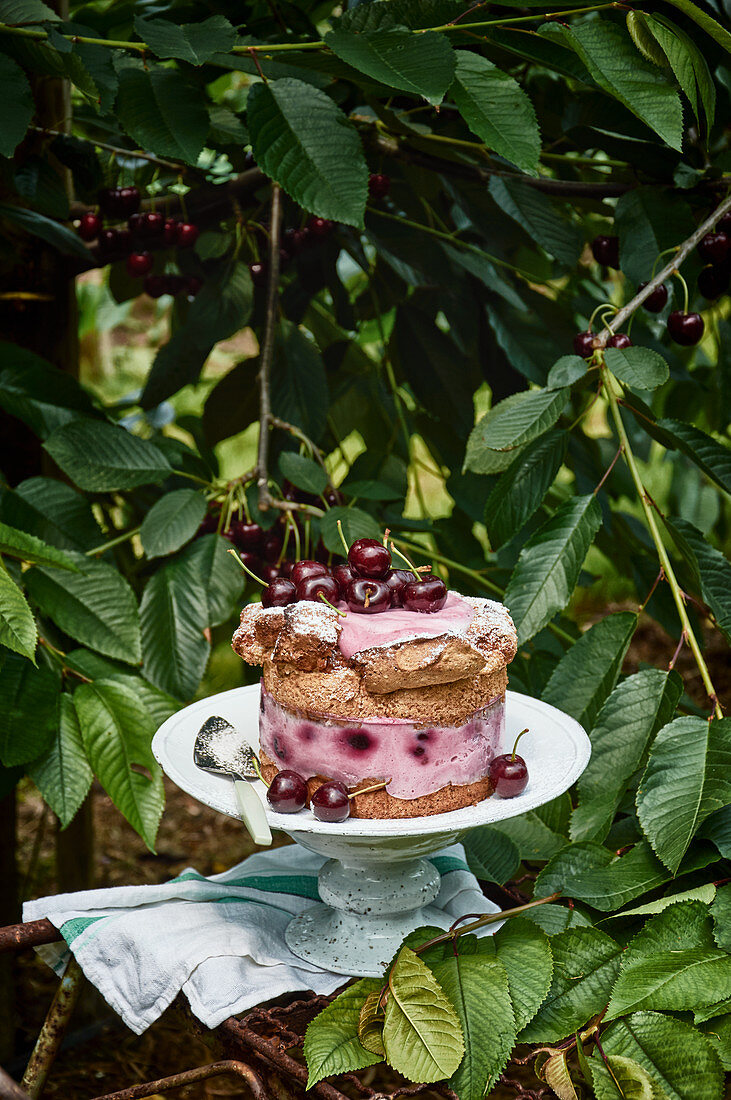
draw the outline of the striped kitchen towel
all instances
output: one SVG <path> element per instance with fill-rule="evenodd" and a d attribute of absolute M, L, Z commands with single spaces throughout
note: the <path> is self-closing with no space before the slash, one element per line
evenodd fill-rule
<path fill-rule="evenodd" d="M 325 859 L 294 844 L 255 854 L 223 873 L 207 878 L 189 868 L 166 884 L 119 887 L 46 897 L 25 903 L 22 918 L 27 921 L 48 917 L 66 941 L 36 949 L 59 975 L 64 970 L 70 949 L 85 974 L 134 1033 L 140 1034 L 155 1021 L 182 989 L 194 1014 L 206 1027 L 213 1028 L 229 1016 L 288 992 L 310 989 L 319 994 L 329 994 L 345 982 L 344 976 L 327 971 L 294 956 L 285 944 L 284 931 L 291 918 L 318 902 L 317 874 Z M 453 845 L 430 858 L 442 876 L 441 892 L 433 905 L 453 918 L 469 913 L 497 912 L 497 907 L 485 898 L 467 866 L 462 845 Z"/>

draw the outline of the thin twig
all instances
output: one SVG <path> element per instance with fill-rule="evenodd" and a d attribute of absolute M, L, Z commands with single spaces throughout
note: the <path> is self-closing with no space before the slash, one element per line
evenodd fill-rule
<path fill-rule="evenodd" d="M 687 634 L 685 629 L 683 629 L 675 651 L 668 665 L 668 669 L 669 671 L 673 669 L 683 647 L 687 639 Z"/>
<path fill-rule="evenodd" d="M 471 923 L 459 928 L 454 927 L 418 946 L 413 949 L 416 954 L 422 953 L 431 947 L 451 940 L 464 934 L 469 933 L 480 927 L 500 922 L 506 919 L 523 914 L 527 911 L 542 905 L 556 901 L 561 897 L 560 891 L 543 898 L 534 900 L 524 905 L 494 913 L 486 914 Z"/>
<path fill-rule="evenodd" d="M 191 172 L 191 167 L 182 163 L 173 162 L 139 150 L 130 150 L 93 138 L 77 137 L 75 134 L 75 140 L 112 152 L 121 156 L 144 160 L 162 167 L 168 168 L 180 174 Z M 30 126 L 31 131 L 52 137 L 67 137 L 68 135 L 59 130 L 36 126 Z"/>
<path fill-rule="evenodd" d="M 596 497 L 622 454 L 624 449 L 623 445 L 620 445 L 609 466 L 594 490 L 592 494 Z"/>
<path fill-rule="evenodd" d="M 272 505 L 273 501 L 269 491 L 268 459 L 269 455 L 269 435 L 271 424 L 271 371 L 278 318 L 279 243 L 282 207 L 281 200 L 281 189 L 278 183 L 272 183 L 270 228 L 268 254 L 268 272 L 265 326 L 260 359 L 259 382 L 260 399 L 259 404 L 259 437 L 257 457 L 257 480 L 260 510 L 267 511 Z"/>

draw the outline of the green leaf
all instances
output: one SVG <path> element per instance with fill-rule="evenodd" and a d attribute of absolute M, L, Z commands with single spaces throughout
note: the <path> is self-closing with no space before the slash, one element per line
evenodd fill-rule
<path fill-rule="evenodd" d="M 546 385 L 548 389 L 559 389 L 570 386 L 581 378 L 585 376 L 588 370 L 588 364 L 586 360 L 576 355 L 564 355 L 556 361 L 549 371 Z"/>
<path fill-rule="evenodd" d="M 695 832 L 709 814 L 731 802 L 731 719 L 715 720 L 709 723 L 705 719 L 690 716 L 679 718 L 665 726 L 658 733 L 652 746 L 646 769 L 637 791 L 637 811 L 641 826 L 658 856 L 672 872 L 676 872 Z"/>
<path fill-rule="evenodd" d="M 637 624 L 637 615 L 632 612 L 620 612 L 606 617 L 591 627 L 575 642 L 557 665 L 542 694 L 542 699 L 568 713 L 587 729 L 592 727 L 599 711 L 615 686 L 625 656 Z"/>
<path fill-rule="evenodd" d="M 180 699 L 189 699 L 197 689 L 206 667 L 211 645 L 203 634 L 209 623 L 209 606 L 201 572 L 195 558 L 180 557 L 166 562 L 149 580 L 143 594 L 140 609 L 144 675 L 159 688 Z"/>
<path fill-rule="evenodd" d="M 187 80 L 179 69 L 157 66 L 145 68 L 128 65 L 119 71 L 119 89 L 115 109 L 120 123 L 141 148 L 163 157 L 170 157 L 195 166 L 208 136 L 209 120 L 204 101 L 197 86 Z"/>
<path fill-rule="evenodd" d="M 401 949 L 389 975 L 390 995 L 386 1004 L 383 1040 L 388 1062 L 408 1079 L 421 1083 L 428 1083 L 450 1077 L 460 1065 L 465 1049 L 461 1025 L 457 1014 L 429 969 L 409 947 Z"/>
<path fill-rule="evenodd" d="M 505 967 L 516 1028 L 520 1030 L 534 1017 L 548 993 L 551 985 L 553 969 L 552 954 L 548 936 L 536 923 L 524 917 L 514 917 L 509 920 L 492 936 L 482 937 L 476 940 L 478 954 L 493 955 Z"/>
<path fill-rule="evenodd" d="M 459 50 L 454 82 L 451 87 L 450 93 L 467 125 L 489 148 L 521 169 L 537 174 L 541 147 L 539 127 L 531 100 L 515 80 L 481 55 Z"/>
<path fill-rule="evenodd" d="M 673 437 L 671 442 L 684 454 L 694 462 L 702 471 L 722 489 L 731 495 L 731 448 L 724 445 L 694 426 L 677 420 L 668 418 L 657 421 L 657 426 L 663 431 L 669 433 Z"/>
<path fill-rule="evenodd" d="M 680 150 L 682 146 L 683 124 L 681 103 L 673 84 L 651 63 L 638 56 L 631 39 L 625 30 L 605 19 L 594 19 L 565 26 L 553 23 L 538 32 L 569 46 L 577 53 L 598 85 L 624 105 L 661 137 L 672 149 Z"/>
<path fill-rule="evenodd" d="M 32 535 L 0 522 L 0 553 L 25 562 L 56 567 L 74 572 L 78 571 L 77 567 L 69 557 L 61 551 Z"/>
<path fill-rule="evenodd" d="M 731 34 L 715 20 L 690 0 L 668 0 L 669 3 L 695 22 L 727 52 L 731 52 Z"/>
<path fill-rule="evenodd" d="M 24 137 L 33 117 L 35 109 L 30 86 L 22 69 L 8 55 L 2 54 L 0 58 L 0 156 L 12 157 L 17 146 Z"/>
<path fill-rule="evenodd" d="M 149 559 L 172 554 L 192 538 L 206 514 L 206 502 L 204 496 L 198 491 L 191 489 L 180 489 L 167 494 L 158 500 L 147 513 L 141 527 L 140 537 L 145 554 Z"/>
<path fill-rule="evenodd" d="M 95 520 L 89 503 L 84 497 L 69 485 L 55 478 L 35 477 L 24 481 L 0 497 L 0 516 L 3 522 L 32 534 L 49 544 L 67 549 L 87 550 L 98 546 L 103 540 L 102 532 Z"/>
<path fill-rule="evenodd" d="M 324 364 L 316 345 L 295 325 L 289 321 L 282 321 L 277 335 L 271 378 L 271 391 L 272 407 L 274 414 L 302 429 L 315 443 L 320 439 L 325 429 L 330 400 Z"/>
<path fill-rule="evenodd" d="M 422 96 L 435 106 L 441 102 L 454 77 L 455 67 L 455 55 L 445 35 L 428 31 L 417 36 L 405 27 L 394 26 L 382 28 L 375 32 L 356 32 L 340 29 L 330 31 L 325 37 L 325 42 L 335 55 L 358 71 L 389 87 L 418 96 Z"/>
<path fill-rule="evenodd" d="M 636 1012 L 625 1019 L 614 1022 L 603 1032 L 601 1041 L 604 1051 L 611 1059 L 615 1056 L 631 1058 L 645 1068 L 656 1086 L 661 1088 L 668 1100 L 721 1100 L 723 1089 L 723 1076 L 719 1058 L 710 1042 L 696 1029 L 677 1019 L 655 1012 Z"/>
<path fill-rule="evenodd" d="M 228 552 L 231 545 L 229 541 L 215 534 L 210 534 L 197 539 L 184 550 L 179 559 L 198 571 L 207 607 L 207 625 L 213 628 L 239 614 L 241 597 L 244 591 L 245 579 L 242 571 Z"/>
<path fill-rule="evenodd" d="M 562 905 L 549 903 L 528 911 L 525 915 L 525 919 L 533 923 L 546 932 L 549 937 L 559 934 L 570 928 L 579 927 L 589 927 L 593 922 L 577 907 L 571 908 Z"/>
<path fill-rule="evenodd" d="M 57 428 L 82 415 L 93 417 L 97 415 L 90 399 L 74 378 L 27 349 L 0 341 L 0 405 L 5 411 L 26 423 L 36 435 L 44 439 Z"/>
<path fill-rule="evenodd" d="M 716 888 L 711 882 L 690 890 L 666 896 L 657 900 L 613 915 L 617 917 L 624 917 L 636 915 L 649 915 L 661 913 L 669 907 L 685 901 L 700 900 L 707 906 L 712 902 L 716 894 Z"/>
<path fill-rule="evenodd" d="M 364 1049 L 358 1037 L 358 1027 L 361 1010 L 368 996 L 374 992 L 377 996 L 383 984 L 383 979 L 364 978 L 349 987 L 315 1017 L 307 1028 L 304 1043 L 304 1053 L 308 1069 L 307 1090 L 325 1077 L 364 1068 L 382 1061 L 382 1057 Z"/>
<path fill-rule="evenodd" d="M 694 573 L 703 598 L 713 613 L 719 628 L 731 642 L 731 567 L 725 555 L 709 544 L 698 529 L 688 522 L 678 517 L 671 522 L 666 521 L 669 528 L 678 547 Z"/>
<path fill-rule="evenodd" d="M 37 641 L 37 627 L 31 610 L 20 588 L 11 578 L 0 559 L 0 644 L 27 658 L 35 664 L 35 652 Z"/>
<path fill-rule="evenodd" d="M 578 782 L 579 805 L 572 815 L 570 828 L 572 840 L 602 839 L 610 824 L 628 781 L 641 765 L 649 742 L 658 730 L 671 720 L 682 691 L 682 683 L 677 673 L 653 669 L 643 669 L 618 685 L 606 701 L 591 732 L 592 754 L 589 763 Z"/>
<path fill-rule="evenodd" d="M 513 450 L 540 436 L 555 424 L 569 399 L 569 389 L 553 390 L 538 389 L 519 392 L 501 401 L 486 413 L 471 432 L 467 445 L 465 467 L 475 473 L 493 473 L 494 469 L 483 469 L 483 459 L 492 457 L 485 452 Z"/>
<path fill-rule="evenodd" d="M 718 890 L 710 910 L 714 921 L 714 937 L 717 944 L 727 952 L 731 952 L 731 885 L 725 885 Z"/>
<path fill-rule="evenodd" d="M 41 22 L 53 22 L 61 20 L 59 14 L 40 0 L 1 0 L 0 5 L 0 21 L 12 25 L 23 25 Z"/>
<path fill-rule="evenodd" d="M 640 389 L 652 390 L 666 382 L 669 376 L 669 370 L 666 360 L 659 354 L 651 349 L 634 346 L 623 349 L 609 347 L 604 351 L 607 366 L 617 378 L 629 385 Z"/>
<path fill-rule="evenodd" d="M 149 46 L 152 52 L 159 58 L 176 58 L 197 66 L 205 64 L 218 52 L 227 53 L 235 43 L 237 38 L 236 30 L 223 15 L 215 15 L 201 22 L 180 25 L 166 19 L 145 19 L 136 15 L 134 21 L 135 29 L 139 35 Z"/>
<path fill-rule="evenodd" d="M 595 496 L 590 495 L 575 497 L 560 505 L 552 517 L 530 537 L 524 546 L 509 582 L 504 599 L 512 615 L 518 634 L 518 644 L 522 645 L 547 625 L 555 615 L 565 607 L 573 593 L 585 557 L 596 533 L 601 525 L 601 511 Z"/>
<path fill-rule="evenodd" d="M 670 66 L 681 88 L 689 100 L 699 123 L 702 121 L 701 112 L 701 103 L 706 114 L 706 122 L 709 132 L 713 124 L 716 98 L 715 87 L 707 62 L 694 42 L 682 31 L 667 19 L 654 17 L 643 13 L 635 12 L 635 18 L 642 20 L 645 29 L 660 49 L 662 61 Z"/>
<path fill-rule="evenodd" d="M 318 495 L 322 494 L 328 485 L 329 480 L 327 472 L 324 468 L 312 459 L 294 452 L 285 452 L 280 455 L 279 464 L 282 473 L 293 485 L 310 493 Z"/>
<path fill-rule="evenodd" d="M 595 928 L 574 928 L 551 938 L 554 969 L 550 990 L 538 1013 L 519 1035 L 519 1042 L 551 1042 L 564 1038 L 586 1023 L 589 1018 L 606 1007 L 619 966 L 620 946 L 609 936 Z"/>
<path fill-rule="evenodd" d="M 515 1042 L 516 1032 L 505 969 L 498 960 L 481 955 L 453 955 L 433 967 L 434 976 L 457 1013 L 464 1038 L 464 1057 L 448 1083 L 460 1100 L 481 1100 L 494 1085 L 502 1072 Z"/>
<path fill-rule="evenodd" d="M 25 657 L 13 655 L 7 656 L 0 671 L 0 760 L 7 768 L 35 761 L 49 747 L 57 720 L 60 688 L 60 677 L 45 667 L 35 668 Z"/>
<path fill-rule="evenodd" d="M 382 531 L 377 521 L 369 514 L 355 507 L 336 506 L 329 509 L 321 519 L 321 537 L 326 548 L 334 553 L 343 554 L 343 546 L 337 526 L 338 519 L 340 520 L 345 538 L 348 546 L 361 537 L 367 537 L 374 538 L 380 541 L 382 537 Z"/>
<path fill-rule="evenodd" d="M 627 192 L 617 200 L 614 225 L 620 240 L 620 256 L 622 269 L 635 284 L 651 277 L 654 261 L 658 254 L 694 232 L 695 223 L 688 204 L 659 187 L 642 187 Z"/>
<path fill-rule="evenodd" d="M 568 847 L 551 859 L 536 880 L 535 893 L 537 897 L 544 897 L 558 891 L 582 901 L 603 912 L 615 911 L 641 895 L 669 881 L 672 875 L 654 854 L 647 842 L 636 843 L 630 851 L 619 857 L 598 845 L 588 842 L 579 842 Z M 679 874 L 689 873 L 705 866 L 718 858 L 711 846 L 695 844 L 679 868 Z"/>
<path fill-rule="evenodd" d="M 502 884 L 511 879 L 517 871 L 520 864 L 520 856 L 518 848 L 508 836 L 489 826 L 471 830 L 464 840 L 465 852 L 470 871 L 480 880 Z"/>
<path fill-rule="evenodd" d="M 560 469 L 566 452 L 567 436 L 565 432 L 551 431 L 526 446 L 516 457 L 490 493 L 485 508 L 485 521 L 491 546 L 497 548 L 510 540 L 536 512 Z"/>
<path fill-rule="evenodd" d="M 116 806 L 142 838 L 150 850 L 154 852 L 154 841 L 164 803 L 164 792 L 160 770 L 152 755 L 151 742 L 154 726 L 144 706 L 129 687 L 111 680 L 100 680 L 90 684 L 82 684 L 75 690 L 73 698 L 85 750 L 94 772 Z"/>
<path fill-rule="evenodd" d="M 44 444 L 44 448 L 67 475 L 82 489 L 94 492 L 104 492 L 131 488 L 162 480 L 171 472 L 169 464 L 160 450 L 148 441 L 133 435 L 123 428 L 107 423 L 84 420 L 77 420 L 56 429 Z"/>
<path fill-rule="evenodd" d="M 611 1074 L 597 1053 L 589 1064 L 590 1082 L 597 1100 L 658 1100 L 657 1090 L 651 1074 L 641 1065 L 631 1058 L 615 1055 L 608 1060 L 611 1067 Z"/>
<path fill-rule="evenodd" d="M 570 267 L 577 263 L 583 246 L 583 233 L 554 204 L 548 197 L 526 183 L 518 180 L 494 176 L 490 179 L 489 190 L 491 196 L 502 210 L 528 233 L 533 240 L 558 261 Z"/>
<path fill-rule="evenodd" d="M 186 385 L 196 383 L 211 352 L 217 343 L 234 335 L 244 327 L 249 319 L 253 303 L 253 288 L 248 265 L 238 260 L 222 266 L 215 277 L 208 278 L 190 306 L 184 321 L 173 333 L 170 339 L 158 351 L 147 379 L 140 402 L 144 409 L 151 409 Z M 247 423 L 238 421 L 240 431 Z"/>
<path fill-rule="evenodd" d="M 131 671 L 129 667 L 84 649 L 75 649 L 66 654 L 66 665 L 93 680 L 106 679 L 114 680 L 129 687 L 142 703 L 156 728 L 172 714 L 179 710 L 179 701 L 154 687 L 139 674 Z"/>
<path fill-rule="evenodd" d="M 679 1010 L 692 1009 L 700 1003 L 731 996 L 731 954 L 717 950 L 688 949 L 686 950 L 660 951 L 622 970 L 614 987 L 606 1019 L 611 1020 L 637 1009 Z"/>
<path fill-rule="evenodd" d="M 363 1047 L 371 1053 L 385 1059 L 385 1051 L 382 1038 L 384 1016 L 381 1004 L 382 987 L 379 982 L 379 988 L 374 989 L 368 995 L 360 1010 L 358 1022 L 358 1036 Z"/>
<path fill-rule="evenodd" d="M 46 802 L 57 816 L 63 829 L 71 822 L 87 795 L 92 783 L 93 774 L 85 753 L 76 711 L 71 696 L 65 692 L 60 698 L 59 722 L 54 739 L 46 753 L 35 762 L 29 770 L 29 774 Z"/>
<path fill-rule="evenodd" d="M 39 238 L 63 254 L 77 257 L 86 261 L 90 260 L 90 252 L 75 232 L 58 222 L 34 210 L 0 202 L 0 219 L 5 218 L 28 234 Z"/>
<path fill-rule="evenodd" d="M 72 557 L 79 570 L 73 573 L 36 566 L 27 573 L 27 587 L 32 598 L 40 607 L 63 631 L 83 644 L 102 653 L 130 664 L 136 664 L 141 660 L 140 627 L 135 596 L 127 581 L 114 567 L 79 554 Z"/>
<path fill-rule="evenodd" d="M 535 811 L 529 811 L 517 817 L 497 822 L 494 826 L 484 827 L 500 832 L 512 840 L 517 846 L 521 860 L 537 861 L 548 860 L 565 846 L 566 838 L 553 830 L 541 819 Z"/>
<path fill-rule="evenodd" d="M 703 1023 L 700 1029 L 710 1041 L 718 1053 L 723 1069 L 728 1073 L 731 1069 L 731 1012 L 715 1017 L 709 1022 Z"/>
<path fill-rule="evenodd" d="M 318 89 L 299 80 L 285 78 L 255 85 L 249 93 L 247 116 L 255 160 L 264 172 L 277 183 L 298 203 L 313 214 L 362 228 L 367 193 L 368 171 L 358 133 L 331 98 Z"/>

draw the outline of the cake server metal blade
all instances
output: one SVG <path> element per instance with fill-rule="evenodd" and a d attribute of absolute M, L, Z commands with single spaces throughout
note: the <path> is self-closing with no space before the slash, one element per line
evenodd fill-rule
<path fill-rule="evenodd" d="M 194 762 L 200 769 L 213 774 L 230 776 L 233 780 L 235 797 L 244 823 L 255 843 L 262 845 L 271 845 L 272 837 L 263 803 L 249 781 L 258 778 L 253 750 L 245 744 L 241 734 L 226 720 L 219 716 L 211 716 L 201 727 L 196 737 L 193 754 Z"/>

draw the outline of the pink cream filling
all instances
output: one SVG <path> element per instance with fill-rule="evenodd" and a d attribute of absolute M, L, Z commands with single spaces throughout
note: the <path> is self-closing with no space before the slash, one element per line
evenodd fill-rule
<path fill-rule="evenodd" d="M 385 646 L 410 639 L 422 637 L 433 637 L 447 633 L 457 634 L 464 633 L 472 621 L 474 610 L 466 600 L 455 592 L 449 592 L 444 606 L 439 612 L 427 613 L 414 612 L 402 609 L 390 609 L 381 613 L 363 614 L 348 612 L 347 617 L 341 620 L 341 630 L 339 638 L 339 650 L 349 660 L 355 653 L 379 646 Z"/>
<path fill-rule="evenodd" d="M 476 782 L 487 774 L 490 762 L 500 752 L 504 736 L 504 697 L 498 697 L 471 715 L 464 725 L 419 727 L 407 720 L 381 717 L 363 720 L 314 717 L 283 707 L 261 685 L 260 740 L 262 750 L 283 769 L 292 769 L 307 778 L 320 774 L 353 786 L 365 778 L 390 779 L 386 790 L 396 798 L 411 799 L 434 792 L 450 784 L 460 786 Z"/>

